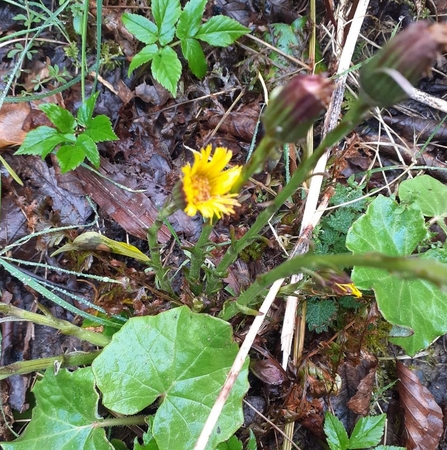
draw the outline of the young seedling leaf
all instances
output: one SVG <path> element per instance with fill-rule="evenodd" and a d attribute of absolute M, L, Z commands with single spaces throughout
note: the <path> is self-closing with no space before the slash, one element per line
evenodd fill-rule
<path fill-rule="evenodd" d="M 100 164 L 100 156 L 95 142 L 87 133 L 83 133 L 78 137 L 76 146 L 79 146 L 83 148 L 86 158 L 91 162 L 94 167 L 99 168 Z"/>
<path fill-rule="evenodd" d="M 337 417 L 327 411 L 325 415 L 324 430 L 327 438 L 327 442 L 331 450 L 344 450 L 348 449 L 349 439 L 346 431 L 342 423 Z"/>
<path fill-rule="evenodd" d="M 67 138 L 55 129 L 47 126 L 41 126 L 29 132 L 28 132 L 21 146 L 15 153 L 17 155 L 39 155 L 44 158 L 53 151 L 56 146 L 62 143 L 67 142 Z"/>
<path fill-rule="evenodd" d="M 233 435 L 230 439 L 225 442 L 220 443 L 217 447 L 217 450 L 243 450 L 243 445 L 241 441 L 235 436 Z"/>
<path fill-rule="evenodd" d="M 177 56 L 176 52 L 171 47 L 164 47 L 157 53 L 152 62 L 152 73 L 155 79 L 175 97 L 177 89 L 177 85 L 181 75 L 182 68 L 181 63 Z"/>
<path fill-rule="evenodd" d="M 377 445 L 381 439 L 384 431 L 386 416 L 386 414 L 382 414 L 377 416 L 369 416 L 360 418 L 356 424 L 349 440 L 349 449 L 363 449 Z"/>
<path fill-rule="evenodd" d="M 114 133 L 110 119 L 104 115 L 99 115 L 90 120 L 88 127 L 83 134 L 87 134 L 94 142 L 102 142 L 109 141 L 118 140 L 118 136 Z"/>
<path fill-rule="evenodd" d="M 250 32 L 250 30 L 229 17 L 220 15 L 221 16 L 215 16 L 210 19 L 204 24 L 201 27 L 194 37 L 203 41 L 204 41 L 213 46 L 223 47 L 231 45 L 234 42 L 240 37 Z"/>
<path fill-rule="evenodd" d="M 205 76 L 207 70 L 207 66 L 206 59 L 201 46 L 197 40 L 192 38 L 188 38 L 181 41 L 181 46 L 182 52 L 186 60 L 191 71 L 196 77 L 201 78 Z"/>
<path fill-rule="evenodd" d="M 78 167 L 84 160 L 86 155 L 85 152 L 84 147 L 78 144 L 62 146 L 58 151 L 56 155 L 58 161 L 61 168 L 61 172 L 64 173 L 74 169 Z"/>
<path fill-rule="evenodd" d="M 77 112 L 77 119 L 79 124 L 84 127 L 87 127 L 93 115 L 94 109 L 99 92 L 96 92 L 91 96 L 84 102 L 82 104 L 79 108 Z"/>
<path fill-rule="evenodd" d="M 100 419 L 97 413 L 97 409 L 99 396 L 94 387 L 94 379 L 91 367 L 70 372 L 63 368 L 56 375 L 48 368 L 43 379 L 37 382 L 32 390 L 36 399 L 36 405 L 33 410 L 31 421 L 20 437 L 12 442 L 1 443 L 3 450 L 39 450 L 43 448 L 48 449 L 69 449 L 113 450 L 113 446 L 106 439 L 104 428 L 94 426 Z"/>
<path fill-rule="evenodd" d="M 153 44 L 157 41 L 158 37 L 158 29 L 156 25 L 145 17 L 136 14 L 128 13 L 124 13 L 122 16 L 122 20 L 124 25 L 128 31 L 134 35 L 137 39 L 146 44 Z"/>
<path fill-rule="evenodd" d="M 160 45 L 164 46 L 168 44 L 173 40 L 175 32 L 175 25 L 181 13 L 181 9 L 180 0 L 152 0 L 151 6 L 153 15 L 158 28 L 158 37 Z"/>
<path fill-rule="evenodd" d="M 198 31 L 200 27 L 202 18 L 207 0 L 191 0 L 187 2 L 182 12 L 181 12 L 177 26 L 176 35 L 180 40 L 182 40 L 194 37 Z"/>
<path fill-rule="evenodd" d="M 76 121 L 74 117 L 69 111 L 54 104 L 50 103 L 40 105 L 40 109 L 44 112 L 52 123 L 63 133 L 70 133 L 74 132 L 74 128 L 76 124 Z"/>
<path fill-rule="evenodd" d="M 158 53 L 158 49 L 157 45 L 153 44 L 154 45 L 148 45 L 145 47 L 138 53 L 134 56 L 129 67 L 128 76 L 137 68 L 142 65 L 146 63 L 151 61 Z"/>
<path fill-rule="evenodd" d="M 231 326 L 226 322 L 204 314 L 194 314 L 186 307 L 179 307 L 155 316 L 133 317 L 113 336 L 112 341 L 95 360 L 92 366 L 98 386 L 103 395 L 103 402 L 106 407 L 121 414 L 135 414 L 158 400 L 158 407 L 151 432 L 160 448 L 182 450 L 189 450 L 193 448 L 217 396 L 221 389 L 238 350 L 238 346 L 233 342 Z M 230 394 L 209 443 L 210 448 L 215 448 L 217 444 L 230 438 L 243 421 L 242 399 L 248 387 L 246 364 Z"/>
<path fill-rule="evenodd" d="M 410 337 L 390 339 L 395 343 L 403 347 L 412 356 L 422 349 L 427 348 L 436 337 L 447 333 L 447 324 L 444 319 L 447 314 L 447 294 L 429 282 L 418 279 L 404 279 L 391 274 L 385 270 L 361 267 L 355 267 L 351 277 L 358 289 L 373 289 L 381 312 L 386 320 L 395 325 L 412 329 L 415 333 Z M 379 195 L 370 205 L 365 215 L 361 216 L 349 229 L 346 241 L 346 247 L 354 253 L 381 252 L 391 256 L 408 256 L 414 252 L 418 244 L 427 234 L 423 216 L 419 209 L 397 204 L 394 200 Z M 443 249 L 433 249 L 420 256 L 421 270 L 424 269 L 424 258 L 431 258 L 447 264 L 447 251 Z"/>

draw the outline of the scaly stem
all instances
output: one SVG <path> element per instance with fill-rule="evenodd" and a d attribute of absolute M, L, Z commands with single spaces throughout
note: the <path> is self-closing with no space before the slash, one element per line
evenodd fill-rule
<path fill-rule="evenodd" d="M 157 237 L 158 233 L 162 226 L 165 219 L 175 212 L 179 208 L 173 203 L 169 203 L 160 210 L 156 219 L 148 231 L 148 241 L 152 268 L 155 272 L 157 280 L 161 289 L 170 295 L 176 297 L 175 293 L 174 293 L 167 277 L 167 271 L 163 266 L 161 259 L 160 248 Z"/>
<path fill-rule="evenodd" d="M 102 347 L 106 346 L 110 342 L 110 338 L 102 334 L 81 328 L 67 321 L 48 315 L 44 315 L 31 312 L 21 309 L 11 305 L 0 302 L 0 313 L 2 314 L 9 315 L 38 324 L 48 326 L 60 330 L 63 334 L 74 336 L 82 340 L 87 341 L 95 345 Z"/>
<path fill-rule="evenodd" d="M 329 132 L 318 147 L 310 157 L 301 163 L 288 183 L 271 203 L 259 216 L 248 232 L 240 239 L 232 243 L 216 269 L 215 276 L 219 277 L 223 277 L 229 267 L 236 259 L 242 250 L 252 243 L 256 239 L 263 228 L 271 217 L 284 203 L 291 195 L 293 195 L 310 174 L 320 158 L 328 148 L 332 147 L 350 132 L 361 122 L 369 107 L 359 100 L 346 115 L 336 128 Z M 271 141 L 269 145 L 275 145 Z"/>
<path fill-rule="evenodd" d="M 412 278 L 422 278 L 439 286 L 446 283 L 447 275 L 447 267 L 435 260 L 404 257 L 392 257 L 377 253 L 369 253 L 365 254 L 347 254 L 321 255 L 311 254 L 299 255 L 283 263 L 265 274 L 259 276 L 255 282 L 242 294 L 236 302 L 228 303 L 220 316 L 227 321 L 241 310 L 236 306 L 249 307 L 261 292 L 277 280 L 288 277 L 305 269 L 309 270 L 332 269 L 340 269 L 356 266 L 371 267 L 386 270 L 391 273 Z"/>
<path fill-rule="evenodd" d="M 75 353 L 27 361 L 20 361 L 1 367 L 0 368 L 0 381 L 14 375 L 22 375 L 37 371 L 44 370 L 53 367 L 57 364 L 61 367 L 72 367 L 86 365 L 90 365 L 95 358 L 102 352 L 100 350 L 84 353 Z"/>
<path fill-rule="evenodd" d="M 202 228 L 202 230 L 198 242 L 189 250 L 191 253 L 190 269 L 187 277 L 190 285 L 191 291 L 196 295 L 200 295 L 203 291 L 203 285 L 200 280 L 200 271 L 205 260 L 206 256 L 206 248 L 209 242 L 209 237 L 214 227 L 210 221 L 207 221 Z"/>

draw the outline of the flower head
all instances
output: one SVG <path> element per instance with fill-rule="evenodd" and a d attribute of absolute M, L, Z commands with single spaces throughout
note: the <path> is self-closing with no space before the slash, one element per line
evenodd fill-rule
<path fill-rule="evenodd" d="M 360 72 L 360 97 L 371 106 L 388 107 L 408 97 L 411 92 L 412 86 L 423 76 L 424 72 L 428 72 L 438 55 L 447 46 L 447 24 L 431 24 L 427 21 L 420 21 L 412 24 L 394 37 L 374 56 L 363 66 Z"/>
<path fill-rule="evenodd" d="M 275 88 L 271 95 L 269 104 L 262 119 L 266 134 L 277 140 L 280 143 L 293 143 L 306 136 L 307 132 L 311 125 L 315 122 L 326 107 L 329 101 L 333 90 L 333 86 L 331 81 L 327 79 L 325 75 L 297 75 L 286 84 L 282 86 Z"/>
<path fill-rule="evenodd" d="M 212 148 L 210 144 L 204 149 L 199 152 L 194 154 L 194 162 L 191 167 L 189 163 L 182 168 L 183 176 L 179 186 L 181 191 L 182 199 L 182 207 L 187 215 L 194 216 L 198 211 L 206 218 L 211 219 L 215 216 L 220 219 L 222 215 L 234 213 L 234 207 L 240 205 L 235 198 L 238 195 L 229 193 L 235 182 L 239 176 L 242 168 L 239 165 L 224 171 L 224 168 L 232 158 L 232 152 L 223 147 L 216 147 L 214 154 L 210 159 Z"/>

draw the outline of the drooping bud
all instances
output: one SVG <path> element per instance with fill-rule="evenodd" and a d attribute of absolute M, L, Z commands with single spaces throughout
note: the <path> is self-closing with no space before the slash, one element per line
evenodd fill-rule
<path fill-rule="evenodd" d="M 306 136 L 307 131 L 324 110 L 329 102 L 333 89 L 332 83 L 323 75 L 298 75 L 283 86 L 278 87 L 272 92 L 269 104 L 262 119 L 266 134 L 267 135 L 277 141 L 278 144 L 285 143 L 293 143 Z"/>
<path fill-rule="evenodd" d="M 447 24 L 431 24 L 427 21 L 420 21 L 411 25 L 393 38 L 374 56 L 360 69 L 360 99 L 370 106 L 388 107 L 408 97 L 411 93 L 412 87 L 425 73 L 429 71 L 437 56 L 447 44 Z"/>

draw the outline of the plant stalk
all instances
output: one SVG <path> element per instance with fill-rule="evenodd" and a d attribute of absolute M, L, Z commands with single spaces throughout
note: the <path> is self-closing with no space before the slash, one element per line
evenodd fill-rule
<path fill-rule="evenodd" d="M 75 353 L 27 361 L 20 361 L 1 367 L 0 368 L 0 381 L 14 375 L 22 375 L 37 371 L 41 371 L 57 365 L 60 367 L 74 367 L 91 364 L 94 359 L 101 353 L 101 349 L 86 353 Z"/>
<path fill-rule="evenodd" d="M 59 330 L 66 335 L 71 335 L 100 347 L 104 347 L 110 342 L 110 338 L 102 334 L 78 327 L 65 320 L 59 319 L 49 315 L 44 315 L 31 312 L 21 309 L 11 305 L 0 302 L 0 313 L 6 315 L 12 316 L 41 325 L 48 326 Z"/>

